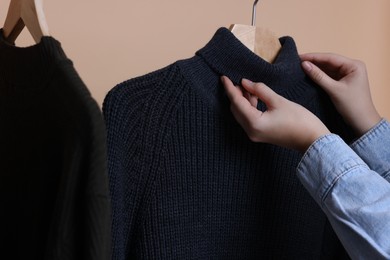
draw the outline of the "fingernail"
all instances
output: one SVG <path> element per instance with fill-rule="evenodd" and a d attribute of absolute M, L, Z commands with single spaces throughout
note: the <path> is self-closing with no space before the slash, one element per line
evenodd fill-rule
<path fill-rule="evenodd" d="M 255 84 L 251 81 L 247 79 L 243 78 L 242 80 L 242 84 L 251 85 Z"/>
<path fill-rule="evenodd" d="M 220 78 L 222 83 L 225 84 L 225 76 L 221 76 Z"/>
<path fill-rule="evenodd" d="M 302 63 L 302 67 L 307 71 L 311 71 L 313 67 L 312 66 L 311 62 L 307 61 L 303 61 Z"/>

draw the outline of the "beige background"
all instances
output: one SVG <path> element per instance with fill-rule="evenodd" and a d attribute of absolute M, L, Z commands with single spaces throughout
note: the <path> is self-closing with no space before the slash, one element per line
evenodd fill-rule
<path fill-rule="evenodd" d="M 148 73 L 167 65 L 179 59 L 190 57 L 208 42 L 219 27 L 228 26 L 233 23 L 249 24 L 251 20 L 251 12 L 253 1 L 234 0 L 168 0 L 164 1 L 150 0 L 135 1 L 123 0 L 44 0 L 44 8 L 51 34 L 61 42 L 66 53 L 74 62 L 77 70 L 100 105 L 107 92 L 118 83 L 130 78 Z M 368 68 L 374 102 L 382 115 L 390 120 L 390 34 L 390 0 L 261 0 L 257 7 L 257 26 L 267 27 L 280 36 L 287 35 L 294 37 L 300 52 L 334 52 L 365 61 Z M 30 35 L 25 31 L 17 41 L 17 45 L 24 46 L 34 44 Z M 4 22 L 10 0 L 0 0 L 0 23 Z"/>

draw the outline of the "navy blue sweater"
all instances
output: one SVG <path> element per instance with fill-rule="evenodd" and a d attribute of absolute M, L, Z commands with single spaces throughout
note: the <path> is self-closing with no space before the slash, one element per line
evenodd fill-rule
<path fill-rule="evenodd" d="M 136 259 L 299 259 L 339 258 L 344 251 L 321 210 L 300 183 L 294 172 L 302 155 L 297 152 L 272 145 L 251 142 L 231 114 L 228 101 L 220 81 L 220 75 L 226 75 L 238 85 L 242 78 L 264 82 L 281 95 L 306 107 L 321 119 L 334 132 L 339 134 L 348 141 L 351 137 L 350 132 L 326 96 L 302 71 L 295 43 L 291 37 L 280 38 L 282 49 L 274 63 L 270 64 L 254 54 L 232 35 L 229 30 L 221 27 L 206 46 L 197 52 L 194 57 L 176 62 L 164 68 L 146 75 L 123 82 L 111 90 L 105 100 L 103 109 L 108 133 L 108 151 L 110 186 L 113 211 L 113 259 L 137 258 Z M 259 109 L 265 109 L 264 105 L 259 102 Z"/>

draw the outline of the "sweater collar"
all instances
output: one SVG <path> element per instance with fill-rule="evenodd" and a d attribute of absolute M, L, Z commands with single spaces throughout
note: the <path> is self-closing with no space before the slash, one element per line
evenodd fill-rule
<path fill-rule="evenodd" d="M 282 92 L 287 89 L 290 85 L 305 78 L 305 75 L 302 69 L 300 60 L 294 40 L 288 36 L 283 37 L 279 39 L 281 43 L 282 47 L 273 64 L 269 63 L 254 53 L 245 46 L 226 28 L 220 28 L 206 45 L 206 46 L 199 50 L 196 54 L 204 59 L 207 64 L 218 74 L 228 76 L 235 84 L 239 84 L 244 77 L 255 82 L 263 82 L 272 88 L 277 92 Z"/>
<path fill-rule="evenodd" d="M 26 47 L 18 47 L 7 42 L 4 38 L 2 29 L 0 29 L 0 79 L 14 86 L 30 88 L 34 85 L 34 89 L 29 90 L 38 90 L 37 88 L 43 87 L 44 82 L 50 76 L 54 64 L 67 59 L 67 58 L 61 47 L 61 45 L 57 40 L 50 36 L 44 36 L 39 43 Z"/>

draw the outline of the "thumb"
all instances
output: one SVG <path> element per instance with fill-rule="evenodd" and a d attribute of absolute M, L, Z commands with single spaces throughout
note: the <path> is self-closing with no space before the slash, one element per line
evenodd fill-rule
<path fill-rule="evenodd" d="M 255 83 L 250 81 L 246 79 L 242 79 L 242 86 L 251 94 L 256 96 L 268 106 L 266 107 L 274 107 L 276 103 L 280 96 L 276 93 L 273 90 L 263 83 Z"/>
<path fill-rule="evenodd" d="M 327 92 L 329 93 L 332 89 L 331 89 L 336 83 L 336 81 L 330 77 L 324 72 L 322 70 L 312 63 L 308 61 L 303 61 L 302 63 L 302 67 L 303 69 L 310 78 Z"/>

